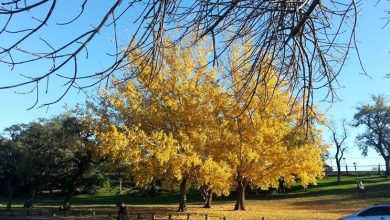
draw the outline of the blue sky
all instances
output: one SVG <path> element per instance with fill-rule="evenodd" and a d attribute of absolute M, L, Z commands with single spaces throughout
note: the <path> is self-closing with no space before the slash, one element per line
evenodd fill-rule
<path fill-rule="evenodd" d="M 390 26 L 383 29 L 382 28 L 386 22 L 382 18 L 387 16 L 383 10 L 384 3 L 375 7 L 375 2 L 369 1 L 363 1 L 357 29 L 357 39 L 360 52 L 364 66 L 370 77 L 359 74 L 361 70 L 356 54 L 353 54 L 348 61 L 339 78 L 339 82 L 341 86 L 337 93 L 342 100 L 332 105 L 328 114 L 335 123 L 340 125 L 343 118 L 351 121 L 355 112 L 356 107 L 362 104 L 369 102 L 371 94 L 381 94 L 388 95 L 390 101 L 390 78 L 385 78 L 386 73 L 390 73 L 390 45 L 388 40 L 390 36 Z M 369 151 L 368 156 L 363 158 L 355 143 L 355 137 L 359 131 L 358 129 L 349 127 L 349 138 L 347 139 L 348 151 L 345 156 L 347 164 L 351 166 L 354 161 L 359 165 L 374 165 L 380 163 L 384 164 L 382 158 L 377 155 L 375 151 Z M 320 107 L 323 109 L 329 108 L 329 104 L 325 103 L 319 103 Z M 330 141 L 330 134 L 325 134 L 325 137 Z M 366 169 L 371 169 L 371 167 L 363 167 Z M 334 159 L 332 164 L 335 165 Z"/>
<path fill-rule="evenodd" d="M 375 7 L 375 2 L 369 1 L 363 1 L 357 29 L 357 40 L 364 65 L 371 78 L 360 74 L 361 70 L 356 55 L 352 55 L 348 61 L 339 78 L 339 82 L 341 87 L 338 91 L 338 95 L 342 100 L 331 105 L 327 103 L 317 103 L 324 110 L 332 107 L 327 113 L 336 124 L 340 124 L 343 117 L 351 122 L 356 106 L 368 102 L 371 94 L 386 94 L 390 96 L 390 79 L 384 78 L 385 74 L 390 72 L 390 45 L 388 41 L 390 34 L 390 26 L 382 29 L 386 21 L 381 18 L 386 17 L 384 10 L 384 2 Z M 77 103 L 83 103 L 87 97 L 83 93 L 73 90 L 58 103 L 47 108 L 35 108 L 31 110 L 27 110 L 35 101 L 33 94 L 22 95 L 18 93 L 30 90 L 31 86 L 15 90 L 0 90 L 1 107 L 0 112 L 0 130 L 13 124 L 29 122 L 40 117 L 48 118 L 64 111 L 63 105 L 73 106 Z M 79 68 L 86 73 L 90 67 L 103 67 L 108 62 L 106 58 L 98 55 L 100 51 L 112 51 L 112 30 L 107 29 L 99 34 L 99 39 L 89 47 L 89 61 Z M 384 161 L 373 151 L 369 151 L 368 157 L 363 158 L 355 143 L 355 137 L 359 130 L 354 128 L 349 128 L 349 137 L 346 144 L 350 147 L 344 158 L 350 167 L 355 160 L 360 165 L 376 165 Z M 26 73 L 32 70 L 43 70 L 48 67 L 42 64 L 12 70 L 0 64 L 0 73 L 2 78 L 0 85 L 4 85 L 21 78 L 17 74 Z M 49 28 L 44 34 L 55 42 L 64 41 L 71 38 L 75 30 L 81 30 L 82 26 L 78 24 L 62 30 L 61 35 Z M 54 77 L 50 82 L 49 94 L 43 96 L 39 103 L 55 100 L 64 89 L 64 81 Z M 87 10 L 81 20 L 83 25 L 89 25 L 91 18 L 99 15 L 99 11 L 105 8 L 109 1 L 98 0 L 96 5 L 91 5 L 94 10 Z M 61 3 L 65 5 L 59 6 L 54 21 L 65 21 L 68 16 L 73 17 L 67 13 L 74 11 L 71 4 Z M 137 25 L 130 23 L 118 25 L 118 30 L 125 33 Z M 24 25 L 35 22 L 27 18 L 18 18 L 16 25 Z M 43 47 L 42 43 L 31 42 L 38 49 Z M 3 36 L 0 41 L 12 41 L 11 37 Z M 330 135 L 325 132 L 325 138 L 330 140 Z M 64 71 L 71 71 L 69 66 Z M 90 94 L 96 91 L 91 89 Z M 122 39 L 123 45 L 126 39 Z M 370 170 L 371 167 L 364 167 Z M 135 15 L 130 13 L 130 17 Z M 334 165 L 336 163 L 328 161 Z M 333 155 L 333 149 L 330 154 Z"/>

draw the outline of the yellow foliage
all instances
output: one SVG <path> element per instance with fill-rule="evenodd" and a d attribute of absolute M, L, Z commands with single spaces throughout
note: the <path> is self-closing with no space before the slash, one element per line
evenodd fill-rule
<path fill-rule="evenodd" d="M 235 182 L 265 189 L 278 186 L 278 179 L 283 176 L 289 185 L 298 179 L 302 185 L 315 184 L 317 179 L 322 177 L 323 163 L 321 156 L 325 149 L 323 145 L 320 132 L 314 128 L 310 129 L 311 135 L 305 134 L 305 128 L 300 125 L 301 110 L 299 105 L 291 103 L 290 99 L 291 95 L 290 91 L 284 87 L 286 83 L 279 79 L 273 70 L 271 61 L 263 61 L 269 63 L 270 67 L 258 71 L 257 76 L 261 83 L 250 82 L 246 86 L 247 90 L 242 90 L 245 82 L 241 80 L 249 66 L 235 67 L 236 62 L 247 54 L 246 48 L 251 44 L 238 47 L 232 52 L 231 70 L 231 94 L 233 106 L 227 117 L 233 119 L 228 121 L 227 127 L 223 133 L 225 143 L 220 146 L 226 146 L 218 152 L 224 154 L 228 163 L 232 169 Z"/>
<path fill-rule="evenodd" d="M 264 60 L 270 67 L 258 71 L 258 76 L 253 77 L 260 79 L 262 83 L 246 82 L 242 79 L 250 64 L 239 67 L 235 66 L 242 57 L 246 55 L 246 48 L 251 47 L 248 43 L 233 50 L 229 77 L 222 77 L 223 71 L 207 66 L 210 51 L 203 41 L 193 50 L 177 45 L 165 48 L 159 74 L 150 73 L 153 69 L 148 62 L 141 62 L 135 53 L 127 58 L 132 63 L 129 67 L 130 71 L 137 71 L 138 78 L 123 84 L 115 84 L 114 88 L 100 99 L 106 99 L 107 109 L 103 115 L 108 128 L 96 133 L 100 145 L 98 153 L 102 156 L 108 156 L 116 163 L 125 162 L 129 166 L 138 186 L 143 186 L 157 179 L 163 180 L 170 188 L 184 177 L 189 179 L 198 186 L 208 185 L 216 195 L 227 195 L 238 181 L 261 188 L 277 187 L 278 180 L 282 175 L 289 185 L 299 178 L 302 185 L 315 184 L 317 178 L 321 178 L 323 164 L 321 156 L 324 150 L 320 132 L 313 127 L 310 132 L 314 138 L 309 138 L 305 129 L 299 126 L 301 108 L 290 102 L 291 92 L 284 87 L 285 82 L 278 78 L 273 70 L 271 61 Z M 110 111 L 115 120 L 109 120 Z M 156 76 L 151 80 L 150 75 Z"/>

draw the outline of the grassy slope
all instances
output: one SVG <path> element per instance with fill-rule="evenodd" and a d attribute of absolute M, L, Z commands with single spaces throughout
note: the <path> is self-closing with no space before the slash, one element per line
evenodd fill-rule
<path fill-rule="evenodd" d="M 286 194 L 276 194 L 267 196 L 249 195 L 247 198 L 248 211 L 238 212 L 231 211 L 234 205 L 234 197 L 223 198 L 219 198 L 214 201 L 214 205 L 212 209 L 205 209 L 201 208 L 201 199 L 197 192 L 189 193 L 188 200 L 191 215 L 195 218 L 204 219 L 204 213 L 208 213 L 211 219 L 217 219 L 216 217 L 226 216 L 230 219 L 259 219 L 263 216 L 267 219 L 335 219 L 341 216 L 350 214 L 361 208 L 378 203 L 390 203 L 390 181 L 378 176 L 361 177 L 366 186 L 366 195 L 361 195 L 357 194 L 355 177 L 345 177 L 340 184 L 336 183 L 334 177 L 329 177 L 320 181 L 317 186 L 312 186 L 307 189 L 303 189 L 299 186 L 293 186 L 290 193 Z M 123 201 L 128 205 L 132 214 L 139 213 L 157 213 L 157 216 L 167 216 L 170 212 L 175 214 L 178 198 L 178 193 L 171 193 L 162 195 L 152 198 L 138 198 L 133 194 L 116 196 L 111 193 L 99 193 L 93 196 L 89 195 L 77 195 L 73 201 L 73 208 L 79 212 L 91 210 L 110 212 L 114 212 L 114 204 L 119 201 Z M 36 201 L 34 209 L 48 212 L 52 212 L 60 206 L 62 201 L 62 197 L 56 196 L 39 196 Z M 0 198 L 1 208 L 3 211 L 5 202 L 4 198 Z M 16 200 L 17 207 L 21 207 L 22 202 L 22 199 Z M 25 210 L 18 208 L 20 212 Z M 181 217 L 186 218 L 183 214 Z"/>

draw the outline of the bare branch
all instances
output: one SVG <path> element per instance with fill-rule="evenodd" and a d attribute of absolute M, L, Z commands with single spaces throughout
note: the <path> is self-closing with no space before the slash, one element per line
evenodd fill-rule
<path fill-rule="evenodd" d="M 27 66 L 41 62 L 51 63 L 50 70 L 26 74 L 34 75 L 29 79 L 23 78 L 14 84 L 1 84 L 0 89 L 13 89 L 36 83 L 41 86 L 40 81 L 47 78 L 46 91 L 49 77 L 53 80 L 68 80 L 65 91 L 75 88 L 82 91 L 106 81 L 114 74 L 120 75 L 120 70 L 135 60 L 128 60 L 129 55 L 142 51 L 136 58 L 143 62 L 148 62 L 152 68 L 150 81 L 158 74 L 167 38 L 173 38 L 173 42 L 179 42 L 188 36 L 192 37 L 194 44 L 204 38 L 212 39 L 213 56 L 210 60 L 210 64 L 217 65 L 227 58 L 229 50 L 234 43 L 245 41 L 252 42 L 252 47 L 239 66 L 250 65 L 251 67 L 244 77 L 244 82 L 241 94 L 251 94 L 241 99 L 249 102 L 254 95 L 257 85 L 267 84 L 259 70 L 266 68 L 263 60 L 271 60 L 280 80 L 288 82 L 289 89 L 294 90 L 294 100 L 299 97 L 304 97 L 304 115 L 308 115 L 312 108 L 314 93 L 316 89 L 326 89 L 328 93 L 324 99 L 332 101 L 338 98 L 335 90 L 338 86 L 337 79 L 346 61 L 351 49 L 356 47 L 355 31 L 358 10 L 356 0 L 347 1 L 337 0 L 328 1 L 312 0 L 273 1 L 265 0 L 218 0 L 214 1 L 204 0 L 195 1 L 171 0 L 111 0 L 106 2 L 111 5 L 98 15 L 90 18 L 95 27 L 80 25 L 85 14 L 94 10 L 95 5 L 85 0 L 74 1 L 76 13 L 59 22 L 55 21 L 57 14 L 61 12 L 56 0 L 26 0 L 22 3 L 18 1 L 3 2 L 0 6 L 1 29 L 0 37 L 6 34 L 16 40 L 12 43 L 0 41 L 0 63 L 13 71 L 16 66 Z M 112 52 L 102 50 L 101 55 L 111 60 L 98 70 L 93 64 L 88 72 L 82 74 L 79 67 L 75 73 L 64 73 L 67 65 L 75 62 L 80 67 L 89 59 L 87 46 L 91 48 L 94 42 L 98 42 L 99 34 L 108 28 L 113 34 Z M 53 30 L 60 35 L 63 27 L 79 24 L 80 32 L 66 42 L 53 42 L 43 35 L 45 30 Z M 35 18 L 36 25 L 15 29 L 17 20 L 27 16 Z M 131 26 L 130 39 L 126 42 L 121 44 L 125 37 L 119 28 L 127 25 Z M 35 41 L 44 43 L 46 48 L 38 52 L 31 43 Z M 122 77 L 121 81 L 130 80 L 138 74 L 134 73 Z M 44 105 L 59 102 L 57 100 Z M 256 86 L 249 86 L 254 82 Z M 242 92 L 249 89 L 251 92 Z M 65 96 L 61 93 L 60 98 Z"/>

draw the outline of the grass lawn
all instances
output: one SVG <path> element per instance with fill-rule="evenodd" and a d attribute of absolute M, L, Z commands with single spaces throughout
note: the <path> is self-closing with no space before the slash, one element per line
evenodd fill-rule
<path fill-rule="evenodd" d="M 275 194 L 264 196 L 252 194 L 247 196 L 247 211 L 232 211 L 234 204 L 234 196 L 223 198 L 215 198 L 212 209 L 207 209 L 201 208 L 201 198 L 198 192 L 189 193 L 188 198 L 189 213 L 192 219 L 205 219 L 206 212 L 210 220 L 215 219 L 222 219 L 223 215 L 230 219 L 261 219 L 263 216 L 266 220 L 271 219 L 336 219 L 342 216 L 350 214 L 364 207 L 379 203 L 390 203 L 390 180 L 377 176 L 359 177 L 364 183 L 366 187 L 366 193 L 362 195 L 357 194 L 355 177 L 343 177 L 341 184 L 336 182 L 334 177 L 327 177 L 320 181 L 317 186 L 311 186 L 307 189 L 303 189 L 299 186 L 293 186 L 288 194 Z M 144 218 L 155 212 L 157 218 L 163 218 L 167 219 L 169 212 L 174 219 L 187 219 L 187 214 L 180 214 L 175 212 L 178 205 L 178 193 L 169 193 L 151 198 L 139 198 L 133 193 L 118 196 L 113 193 L 99 193 L 95 195 L 77 195 L 73 201 L 73 210 L 69 215 L 89 215 L 94 211 L 97 215 L 110 213 L 114 215 L 116 202 L 123 201 L 128 205 L 130 212 L 134 218 L 140 212 Z M 53 196 L 38 196 L 31 212 L 41 211 L 45 214 L 50 214 L 57 211 L 62 202 L 62 197 L 55 195 Z M 15 200 L 15 212 L 20 212 L 25 213 L 26 209 L 22 208 L 23 199 L 20 198 Z M 5 198 L 0 198 L 0 215 L 5 214 Z"/>

